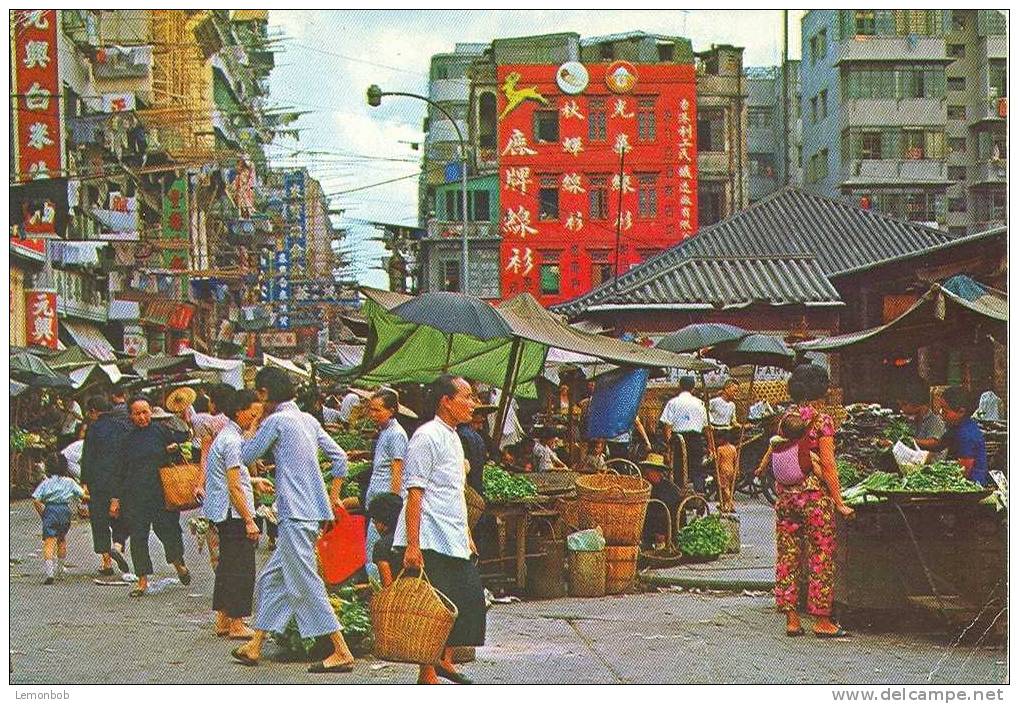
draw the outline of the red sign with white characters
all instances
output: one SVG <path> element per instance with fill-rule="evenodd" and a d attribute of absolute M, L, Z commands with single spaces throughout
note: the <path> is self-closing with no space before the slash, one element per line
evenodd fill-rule
<path fill-rule="evenodd" d="M 619 273 L 697 232 L 696 77 L 690 64 L 586 64 L 590 79 L 585 91 L 575 95 L 562 92 L 556 82 L 557 65 L 511 65 L 498 67 L 498 139 L 501 221 L 501 290 L 505 299 L 527 290 L 546 306 L 579 296 L 612 277 L 616 270 L 616 229 L 619 225 Z"/>
<path fill-rule="evenodd" d="M 29 346 L 49 347 L 56 350 L 58 339 L 58 323 L 56 307 L 57 303 L 57 295 L 55 291 L 35 290 L 28 290 L 26 294 L 26 309 L 27 341 Z"/>
<path fill-rule="evenodd" d="M 14 134 L 15 170 L 11 182 L 23 182 L 40 178 L 56 178 L 63 175 L 63 140 L 60 116 L 60 83 L 58 73 L 57 29 L 59 19 L 57 10 L 17 10 L 10 13 L 12 43 L 11 50 L 13 92 L 18 96 L 13 114 L 12 134 Z M 18 245 L 38 251 L 45 251 L 43 245 L 34 240 L 24 240 Z M 41 233 L 49 236 L 57 236 L 55 226 L 52 232 Z"/>

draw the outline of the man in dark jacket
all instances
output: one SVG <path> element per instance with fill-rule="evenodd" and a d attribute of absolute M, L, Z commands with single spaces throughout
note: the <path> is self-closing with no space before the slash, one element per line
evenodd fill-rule
<path fill-rule="evenodd" d="M 124 518 L 111 519 L 109 511 L 117 449 L 127 429 L 126 420 L 118 417 L 107 399 L 101 396 L 93 396 L 86 403 L 89 425 L 84 440 L 81 462 L 81 482 L 88 488 L 90 495 L 90 519 L 94 550 L 102 558 L 101 576 L 113 575 L 112 560 L 124 572 L 130 571 L 122 551 L 128 535 L 128 527 Z"/>
<path fill-rule="evenodd" d="M 129 414 L 126 401 L 126 391 L 123 386 L 117 384 L 111 392 L 110 397 L 110 402 L 112 405 L 110 412 L 117 418 L 122 420 L 125 424 L 129 422 Z"/>

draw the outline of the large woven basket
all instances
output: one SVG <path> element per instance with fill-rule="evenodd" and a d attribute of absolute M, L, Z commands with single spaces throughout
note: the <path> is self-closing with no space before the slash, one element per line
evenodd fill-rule
<path fill-rule="evenodd" d="M 374 657 L 388 661 L 432 665 L 440 661 L 447 640 L 458 614 L 456 606 L 443 594 L 433 587 L 422 569 L 420 576 L 404 576 L 403 570 L 390 585 L 382 589 L 373 596 L 370 607 L 374 639 Z"/>
<path fill-rule="evenodd" d="M 165 508 L 170 511 L 181 511 L 193 509 L 199 506 L 194 492 L 202 486 L 203 480 L 202 468 L 199 464 L 178 464 L 160 468 L 159 472 L 163 489 Z"/>
<path fill-rule="evenodd" d="M 483 496 L 472 487 L 468 485 L 465 489 L 465 499 L 467 508 L 468 520 L 468 527 L 473 532 L 476 525 L 485 511 L 487 504 Z"/>
<path fill-rule="evenodd" d="M 633 546 L 639 544 L 652 485 L 640 477 L 605 474 L 596 474 L 579 477 L 576 482 L 578 498 L 578 511 L 580 527 L 584 529 L 601 526 L 607 545 Z"/>

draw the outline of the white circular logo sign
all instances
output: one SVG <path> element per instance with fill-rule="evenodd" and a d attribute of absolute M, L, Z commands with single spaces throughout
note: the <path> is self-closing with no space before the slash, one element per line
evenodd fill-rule
<path fill-rule="evenodd" d="M 587 70 L 581 63 L 572 61 L 563 64 L 557 71 L 556 80 L 558 87 L 565 93 L 573 95 L 581 93 L 587 88 L 589 81 L 589 75 Z"/>

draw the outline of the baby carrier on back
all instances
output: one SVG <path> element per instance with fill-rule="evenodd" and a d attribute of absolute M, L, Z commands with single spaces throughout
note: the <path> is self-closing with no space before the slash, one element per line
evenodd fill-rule
<path fill-rule="evenodd" d="M 771 470 L 776 482 L 786 486 L 793 486 L 802 483 L 812 471 L 810 427 L 801 438 L 773 444 L 771 448 Z M 788 413 L 780 420 L 778 428 L 781 434 L 783 422 L 789 415 Z"/>

